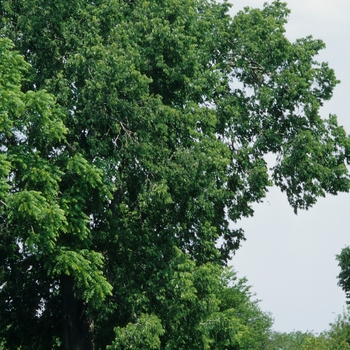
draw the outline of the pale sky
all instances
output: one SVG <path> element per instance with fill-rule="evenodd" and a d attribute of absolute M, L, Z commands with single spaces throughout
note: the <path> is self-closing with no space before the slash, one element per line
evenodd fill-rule
<path fill-rule="evenodd" d="M 255 206 L 255 216 L 241 222 L 240 226 L 244 228 L 247 240 L 233 258 L 232 263 L 240 277 L 247 276 L 248 284 L 252 285 L 252 290 L 261 301 L 260 305 L 263 310 L 271 312 L 275 320 L 274 329 L 283 332 L 290 332 L 294 330 L 320 332 L 329 328 L 329 323 L 334 321 L 336 315 L 341 314 L 345 305 L 345 294 L 337 284 L 336 277 L 340 271 L 334 256 L 344 247 L 350 244 L 350 194 L 343 194 L 320 199 L 314 208 L 294 214 L 285 197 L 278 189 L 272 188 L 263 204 Z M 328 62 L 342 82 L 336 87 L 333 98 L 320 112 L 324 117 L 331 113 L 337 115 L 339 123 L 350 133 L 350 116 L 348 109 L 350 98 L 350 23 L 350 0 L 290 0 L 286 3 L 291 10 L 286 36 L 291 40 L 309 35 L 326 42 L 326 49 L 318 56 L 318 60 Z M 266 0 L 228 0 L 233 4 L 232 15 L 246 6 L 261 8 Z"/>

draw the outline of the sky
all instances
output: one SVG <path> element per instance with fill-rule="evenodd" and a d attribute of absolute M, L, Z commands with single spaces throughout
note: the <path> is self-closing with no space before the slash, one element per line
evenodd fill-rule
<path fill-rule="evenodd" d="M 328 324 L 335 320 L 336 316 L 342 313 L 345 306 L 345 294 L 337 284 L 337 276 L 340 271 L 335 257 L 345 246 L 350 245 L 350 194 L 343 194 L 321 198 L 315 206 L 307 211 L 301 211 L 295 215 L 286 198 L 277 188 L 271 188 L 263 204 L 254 205 L 255 213 L 253 218 L 242 220 L 239 224 L 245 231 L 247 240 L 236 253 L 231 262 L 237 271 L 239 277 L 247 277 L 248 282 L 260 303 L 260 308 L 271 313 L 275 320 L 274 329 L 281 332 L 302 331 L 313 331 L 318 333 L 330 328 Z M 335 71 L 337 78 L 342 81 L 335 89 L 332 100 L 326 103 L 320 113 L 325 118 L 331 113 L 337 115 L 339 124 L 344 126 L 345 130 L 350 134 L 350 115 L 348 111 L 350 96 L 350 42 L 348 38 L 350 31 L 350 0 L 290 0 L 286 1 L 291 12 L 286 29 L 286 36 L 291 40 L 311 35 L 316 39 L 323 39 L 327 48 L 321 52 L 317 59 L 328 63 Z M 233 4 L 232 15 L 247 6 L 261 9 L 266 0 L 228 0 Z"/>

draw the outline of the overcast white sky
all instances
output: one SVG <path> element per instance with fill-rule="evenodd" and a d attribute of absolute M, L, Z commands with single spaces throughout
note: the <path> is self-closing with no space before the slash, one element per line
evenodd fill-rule
<path fill-rule="evenodd" d="M 255 216 L 240 223 L 245 230 L 247 239 L 231 261 L 241 277 L 246 276 L 258 299 L 262 300 L 260 305 L 263 310 L 270 311 L 275 319 L 275 331 L 290 332 L 294 330 L 320 332 L 327 329 L 330 322 L 334 321 L 336 315 L 342 313 L 345 303 L 345 295 L 337 283 L 336 277 L 339 272 L 335 255 L 340 253 L 341 249 L 350 244 L 350 194 L 343 194 L 320 199 L 316 206 L 308 211 L 300 212 L 296 217 L 288 204 L 286 197 L 273 187 L 268 195 L 264 204 L 255 205 Z M 336 114 L 340 123 L 350 134 L 350 116 L 348 109 L 350 98 L 350 18 L 350 0 L 288 0 L 288 6 L 291 10 L 286 36 L 291 40 L 309 35 L 324 41 L 327 46 L 318 59 L 327 62 L 335 69 L 337 78 L 342 81 L 335 90 L 332 101 L 328 102 L 321 112 L 324 117 L 331 113 Z M 264 0 L 229 0 L 233 5 L 232 14 L 246 6 L 262 8 Z"/>

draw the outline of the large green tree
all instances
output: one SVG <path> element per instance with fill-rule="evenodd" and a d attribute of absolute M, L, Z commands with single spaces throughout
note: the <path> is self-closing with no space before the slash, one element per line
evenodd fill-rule
<path fill-rule="evenodd" d="M 309 208 L 321 196 L 349 190 L 349 177 L 346 166 L 349 156 L 349 139 L 334 117 L 320 118 L 319 109 L 331 96 L 337 81 L 328 64 L 315 62 L 315 56 L 325 44 L 309 37 L 290 43 L 283 34 L 289 11 L 284 3 L 276 1 L 262 9 L 247 9 L 231 18 L 228 13 L 229 5 L 208 0 L 100 0 L 96 1 L 38 0 L 0 0 L 1 36 L 10 38 L 21 55 L 11 49 L 8 41 L 2 38 L 0 70 L 1 211 L 0 334 L 10 349 L 46 349 L 51 348 L 82 349 L 105 348 L 108 344 L 127 348 L 130 339 L 144 343 L 144 349 L 216 349 L 213 340 L 218 334 L 225 339 L 230 335 L 233 341 L 222 346 L 244 347 L 239 338 L 246 326 L 223 307 L 226 303 L 217 296 L 219 270 L 244 238 L 242 230 L 232 228 L 229 223 L 254 214 L 251 205 L 263 199 L 269 186 L 274 183 L 285 192 L 294 210 Z M 265 154 L 276 154 L 276 163 L 269 174 Z"/>

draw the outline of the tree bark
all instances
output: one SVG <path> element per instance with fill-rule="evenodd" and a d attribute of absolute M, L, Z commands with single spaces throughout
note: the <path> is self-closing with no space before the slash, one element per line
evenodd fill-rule
<path fill-rule="evenodd" d="M 94 350 L 93 335 L 91 324 L 87 318 L 85 304 L 83 300 L 77 299 L 75 291 L 76 284 L 74 279 L 72 276 L 62 275 L 61 280 L 62 308 L 63 336 L 64 346 L 65 350 Z"/>

